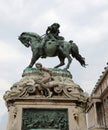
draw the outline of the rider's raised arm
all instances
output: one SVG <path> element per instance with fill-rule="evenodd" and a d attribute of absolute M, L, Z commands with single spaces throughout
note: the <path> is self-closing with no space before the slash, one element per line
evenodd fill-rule
<path fill-rule="evenodd" d="M 50 26 L 49 26 L 46 31 L 46 35 L 47 34 L 50 32 L 51 28 Z"/>

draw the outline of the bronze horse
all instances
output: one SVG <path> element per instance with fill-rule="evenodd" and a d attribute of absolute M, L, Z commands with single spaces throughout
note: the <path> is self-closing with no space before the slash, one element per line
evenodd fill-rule
<path fill-rule="evenodd" d="M 60 64 L 54 67 L 57 68 L 64 65 L 65 64 L 64 61 L 66 57 L 68 60 L 68 62 L 65 68 L 63 69 L 67 70 L 69 68 L 72 61 L 72 57 L 79 61 L 80 64 L 84 67 L 86 66 L 85 61 L 85 60 L 79 53 L 79 51 L 77 45 L 71 41 L 70 42 L 64 41 L 59 41 L 53 38 L 49 39 L 46 40 L 44 47 L 41 45 L 43 44 L 41 44 L 45 37 L 42 37 L 35 33 L 29 32 L 23 32 L 19 37 L 19 39 L 23 45 L 24 44 L 27 47 L 31 46 L 32 54 L 32 58 L 30 63 L 28 67 L 31 68 L 32 68 L 36 61 L 41 57 L 46 58 L 42 56 L 45 55 L 47 57 L 53 57 L 58 56 L 59 60 L 60 60 Z M 43 53 L 44 51 L 44 55 Z"/>

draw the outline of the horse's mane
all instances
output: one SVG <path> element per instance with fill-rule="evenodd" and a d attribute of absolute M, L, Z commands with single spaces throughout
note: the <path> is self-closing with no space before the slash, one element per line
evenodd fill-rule
<path fill-rule="evenodd" d="M 36 33 L 32 32 L 23 32 L 21 35 L 21 36 L 26 35 L 30 35 L 28 36 L 34 37 L 39 41 L 43 40 L 42 39 L 41 36 Z"/>

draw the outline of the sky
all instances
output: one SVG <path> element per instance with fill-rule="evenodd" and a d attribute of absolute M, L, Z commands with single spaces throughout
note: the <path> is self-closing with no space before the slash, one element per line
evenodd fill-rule
<path fill-rule="evenodd" d="M 5 130 L 6 128 L 8 118 L 8 114 L 3 97 L 5 91 L 9 90 L 12 85 L 13 84 L 21 79 L 22 72 L 28 65 L 30 61 L 32 53 L 30 48 L 26 48 L 26 47 L 22 45 L 20 41 L 18 41 L 18 37 L 21 33 L 26 31 L 29 32 L 34 32 L 40 35 L 45 34 L 46 28 L 55 22 L 61 24 L 60 31 L 60 36 L 64 36 L 66 41 L 72 40 L 76 43 L 79 48 L 80 53 L 85 59 L 88 66 L 84 69 L 74 58 L 69 70 L 73 76 L 73 79 L 75 83 L 79 84 L 82 89 L 86 92 L 90 94 L 108 61 L 108 0 L 0 0 L 0 67 L 0 73 L 1 71 L 0 80 L 0 130 Z M 37 62 L 43 63 L 43 66 L 53 68 L 59 62 L 57 57 L 53 58 L 39 59 Z"/>

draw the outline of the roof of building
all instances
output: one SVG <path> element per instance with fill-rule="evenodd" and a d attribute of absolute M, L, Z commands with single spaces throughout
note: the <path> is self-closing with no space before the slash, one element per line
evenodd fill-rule
<path fill-rule="evenodd" d="M 108 62 L 106 67 L 104 67 L 104 71 L 102 72 L 102 76 L 101 74 L 93 90 L 92 91 L 91 95 L 97 90 L 99 86 L 102 82 L 104 78 L 108 72 Z"/>

